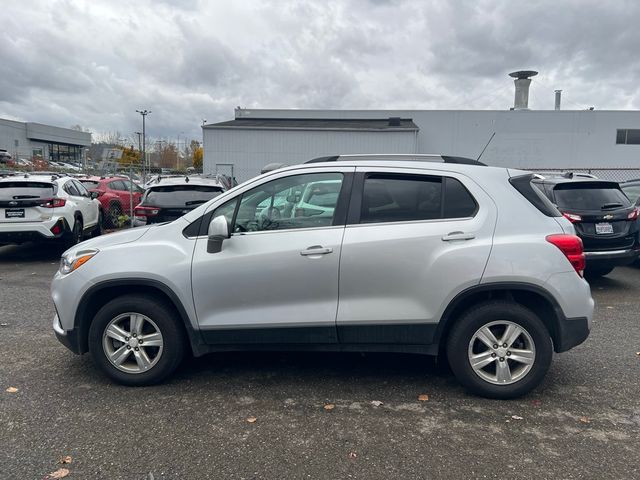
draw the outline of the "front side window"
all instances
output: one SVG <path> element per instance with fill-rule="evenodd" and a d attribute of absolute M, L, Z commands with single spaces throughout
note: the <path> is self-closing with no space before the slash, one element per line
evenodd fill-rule
<path fill-rule="evenodd" d="M 469 192 L 457 179 L 446 177 L 419 175 L 389 174 L 369 174 L 365 179 L 364 183 L 360 222 L 365 223 L 395 222 L 452 218 L 464 218 L 474 216 L 477 209 L 477 204 Z"/>
<path fill-rule="evenodd" d="M 343 175 L 339 173 L 313 173 L 282 178 L 271 181 L 246 192 L 242 196 L 233 228 L 233 232 L 243 232 L 307 228 L 331 226 L 334 219 L 334 215 L 343 181 Z"/>

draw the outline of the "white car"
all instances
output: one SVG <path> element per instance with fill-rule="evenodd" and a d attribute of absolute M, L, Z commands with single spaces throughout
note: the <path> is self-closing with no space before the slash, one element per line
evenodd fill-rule
<path fill-rule="evenodd" d="M 61 239 L 69 246 L 75 245 L 88 235 L 96 236 L 102 234 L 102 213 L 99 201 L 78 181 L 68 176 L 56 175 L 26 175 L 0 178 L 0 244 L 22 243 L 28 241 Z"/>

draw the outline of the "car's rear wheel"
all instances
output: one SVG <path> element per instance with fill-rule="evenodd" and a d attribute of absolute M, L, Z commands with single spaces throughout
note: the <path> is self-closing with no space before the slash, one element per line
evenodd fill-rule
<path fill-rule="evenodd" d="M 527 393 L 540 384 L 549 368 L 552 357 L 552 342 L 548 331 L 542 321 L 530 310 L 514 302 L 496 301 L 477 305 L 463 314 L 452 328 L 447 341 L 447 356 L 452 370 L 463 386 L 473 393 L 489 398 L 506 399 L 518 397 Z"/>
<path fill-rule="evenodd" d="M 113 299 L 101 308 L 94 318 L 89 331 L 89 351 L 97 366 L 112 379 L 125 385 L 140 386 L 158 383 L 167 377 L 179 366 L 185 351 L 185 337 L 174 308 L 166 302 L 152 296 L 144 295 L 127 295 Z"/>
<path fill-rule="evenodd" d="M 81 242 L 83 238 L 83 226 L 81 218 L 76 218 L 73 226 L 71 231 L 67 234 L 64 242 L 66 247 L 69 248 Z"/>
<path fill-rule="evenodd" d="M 106 226 L 109 228 L 116 228 L 119 224 L 119 220 L 122 215 L 122 209 L 121 205 L 117 203 L 112 203 L 109 207 L 106 218 Z"/>
<path fill-rule="evenodd" d="M 613 271 L 614 267 L 587 267 L 585 271 L 585 277 L 588 279 L 592 279 L 601 277 L 607 275 Z"/>

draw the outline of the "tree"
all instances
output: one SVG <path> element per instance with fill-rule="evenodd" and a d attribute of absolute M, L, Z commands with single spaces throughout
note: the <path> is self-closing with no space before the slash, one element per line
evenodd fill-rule
<path fill-rule="evenodd" d="M 198 171 L 202 171 L 203 165 L 203 148 L 199 146 L 197 146 L 193 151 L 192 163 L 194 168 Z"/>
<path fill-rule="evenodd" d="M 119 160 L 120 166 L 139 165 L 141 161 L 141 152 L 135 149 L 133 145 L 129 147 L 122 147 L 122 155 Z"/>

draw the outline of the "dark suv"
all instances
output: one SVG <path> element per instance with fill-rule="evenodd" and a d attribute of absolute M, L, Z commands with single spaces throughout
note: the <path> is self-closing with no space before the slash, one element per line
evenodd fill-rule
<path fill-rule="evenodd" d="M 593 277 L 607 275 L 617 266 L 626 265 L 634 262 L 640 254 L 638 227 L 638 209 L 632 204 L 616 182 L 601 180 L 589 174 L 566 172 L 565 173 L 539 174 L 532 181 L 557 207 L 565 217 L 573 223 L 577 234 L 583 241 L 586 260 L 586 275 Z"/>

